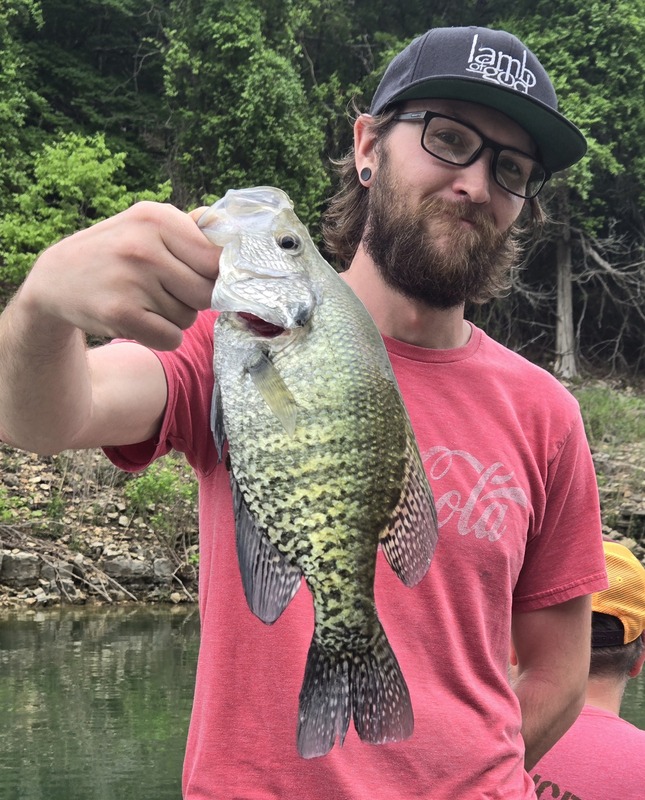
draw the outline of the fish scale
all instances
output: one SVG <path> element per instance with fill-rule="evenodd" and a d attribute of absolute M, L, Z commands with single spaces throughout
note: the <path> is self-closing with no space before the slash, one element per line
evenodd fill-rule
<path fill-rule="evenodd" d="M 413 733 L 413 712 L 405 680 L 379 620 L 374 598 L 376 554 L 380 542 L 388 562 L 406 585 L 415 585 L 427 572 L 438 536 L 434 504 L 412 429 L 380 335 L 364 306 L 336 272 L 321 258 L 284 192 L 270 187 L 230 191 L 198 221 L 205 234 L 223 249 L 212 305 L 219 313 L 214 332 L 214 387 L 212 427 L 219 453 L 228 441 L 239 567 L 249 608 L 267 624 L 278 618 L 305 579 L 314 603 L 314 627 L 299 699 L 297 746 L 302 757 L 322 756 L 345 738 L 351 718 L 359 736 L 372 744 L 404 740 Z"/>

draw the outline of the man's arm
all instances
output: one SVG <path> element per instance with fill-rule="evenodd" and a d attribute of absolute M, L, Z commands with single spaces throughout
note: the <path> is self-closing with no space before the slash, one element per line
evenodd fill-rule
<path fill-rule="evenodd" d="M 166 384 L 160 361 L 144 346 L 133 344 L 120 344 L 87 351 L 83 333 L 132 339 L 144 345 L 164 350 L 179 346 L 183 331 L 193 323 L 198 310 L 209 306 L 220 250 L 209 242 L 195 224 L 199 210 L 188 216 L 171 205 L 143 203 L 57 243 L 40 257 L 16 296 L 0 317 L 0 439 L 21 448 L 47 454 L 70 448 L 94 447 L 103 444 L 126 444 L 148 439 L 157 431 L 166 401 Z"/>
<path fill-rule="evenodd" d="M 587 595 L 551 607 L 531 612 L 513 613 L 512 630 L 515 663 L 511 671 L 511 679 L 522 710 L 522 733 L 525 744 L 525 768 L 529 771 L 575 721 L 583 705 L 589 668 L 591 628 L 591 597 Z"/>

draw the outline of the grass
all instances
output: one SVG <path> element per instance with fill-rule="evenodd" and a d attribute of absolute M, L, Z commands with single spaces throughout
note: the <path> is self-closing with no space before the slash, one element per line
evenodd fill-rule
<path fill-rule="evenodd" d="M 592 446 L 607 442 L 619 445 L 645 441 L 645 398 L 629 391 L 618 391 L 608 386 L 588 385 L 581 385 L 572 389 L 580 405 L 588 438 Z"/>
<path fill-rule="evenodd" d="M 158 534 L 166 537 L 168 544 L 172 545 L 174 538 L 187 530 L 196 529 L 197 483 L 184 460 L 176 454 L 170 454 L 163 459 L 155 462 L 143 472 L 127 481 L 123 492 L 132 513 L 141 515 Z"/>

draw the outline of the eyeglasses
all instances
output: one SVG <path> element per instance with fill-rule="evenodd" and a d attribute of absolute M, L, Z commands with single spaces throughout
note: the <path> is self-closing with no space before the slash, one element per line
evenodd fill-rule
<path fill-rule="evenodd" d="M 526 199 L 535 198 L 551 175 L 543 165 L 528 154 L 514 148 L 503 146 L 486 137 L 475 128 L 454 118 L 429 111 L 401 113 L 393 118 L 397 121 L 423 122 L 421 141 L 422 148 L 431 155 L 447 163 L 460 166 L 467 166 L 475 162 L 486 147 L 494 151 L 491 166 L 492 176 L 498 185 L 513 195 Z"/>

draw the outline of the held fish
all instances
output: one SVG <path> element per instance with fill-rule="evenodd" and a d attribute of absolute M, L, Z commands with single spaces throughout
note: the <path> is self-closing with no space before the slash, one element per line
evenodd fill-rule
<path fill-rule="evenodd" d="M 232 190 L 202 215 L 198 224 L 208 238 L 223 248 L 211 306 L 220 312 L 215 325 L 212 428 L 219 455 L 228 441 L 239 566 L 248 606 L 264 623 L 274 623 L 298 590 L 303 576 L 314 600 L 315 624 L 299 698 L 298 751 L 305 758 L 325 755 L 338 739 L 342 746 L 351 718 L 360 739 L 372 743 L 399 742 L 413 733 L 413 714 L 407 685 L 379 620 L 374 601 L 375 556 L 380 543 L 389 564 L 406 586 L 414 586 L 427 572 L 437 540 L 436 511 L 417 445 L 381 336 L 366 309 L 345 282 L 319 254 L 285 193 L 273 187 Z"/>

